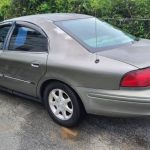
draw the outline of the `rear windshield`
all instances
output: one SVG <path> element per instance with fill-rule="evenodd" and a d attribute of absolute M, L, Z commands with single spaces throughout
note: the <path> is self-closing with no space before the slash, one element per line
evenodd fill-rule
<path fill-rule="evenodd" d="M 134 41 L 135 39 L 135 37 L 124 32 L 120 30 L 105 22 L 95 18 L 89 18 L 87 19 L 81 19 L 65 21 L 56 22 L 55 24 L 66 32 L 74 38 L 81 44 L 85 47 L 91 52 L 93 53 L 96 52 L 103 50 L 114 48 L 124 44 L 130 43 Z"/>

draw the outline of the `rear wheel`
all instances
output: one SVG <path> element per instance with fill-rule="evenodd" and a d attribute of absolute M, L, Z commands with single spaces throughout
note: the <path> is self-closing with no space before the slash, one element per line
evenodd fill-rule
<path fill-rule="evenodd" d="M 74 91 L 71 88 L 64 84 L 62 83 L 56 82 L 47 86 L 44 92 L 44 99 L 45 105 L 49 113 L 49 114 L 54 121 L 63 126 L 69 127 L 74 126 L 78 124 L 80 120 L 83 115 L 84 110 L 80 101 L 78 97 Z"/>

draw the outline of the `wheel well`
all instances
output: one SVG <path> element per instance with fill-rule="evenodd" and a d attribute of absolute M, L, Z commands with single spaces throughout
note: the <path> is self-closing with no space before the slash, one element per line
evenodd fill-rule
<path fill-rule="evenodd" d="M 86 113 L 85 108 L 81 99 L 77 92 L 69 85 L 59 80 L 51 79 L 46 81 L 42 84 L 42 85 L 40 89 L 40 95 L 42 100 L 44 92 L 44 91 L 46 87 L 50 84 L 52 84 L 58 82 L 66 85 L 70 88 L 71 88 L 78 98 L 80 102 L 82 107 L 83 107 L 83 108 Z"/>

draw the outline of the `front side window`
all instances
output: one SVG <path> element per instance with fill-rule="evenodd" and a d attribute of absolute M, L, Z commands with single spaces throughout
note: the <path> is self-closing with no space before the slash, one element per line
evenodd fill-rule
<path fill-rule="evenodd" d="M 6 38 L 7 35 L 11 26 L 9 25 L 4 26 L 0 27 L 0 49 L 2 49 L 4 45 Z"/>
<path fill-rule="evenodd" d="M 132 42 L 136 39 L 132 36 L 120 30 L 105 22 L 95 18 L 89 18 L 87 19 L 80 19 L 65 21 L 56 22 L 55 24 L 73 37 L 83 45 L 91 52 L 93 53 L 102 50 L 107 49 Z"/>
<path fill-rule="evenodd" d="M 26 27 L 18 25 L 17 25 L 14 30 L 10 40 L 9 48 L 7 49 L 14 51 L 21 51 L 38 52 L 43 52 L 47 51 L 47 41 L 46 37 L 42 35 L 42 34 L 37 31 L 36 31 L 33 29 Z"/>

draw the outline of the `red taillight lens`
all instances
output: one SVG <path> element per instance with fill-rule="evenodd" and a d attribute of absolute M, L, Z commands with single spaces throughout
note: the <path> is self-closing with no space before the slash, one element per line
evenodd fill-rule
<path fill-rule="evenodd" d="M 137 70 L 130 72 L 126 74 L 125 75 L 122 80 L 120 86 L 123 87 L 146 87 L 150 86 L 150 68 L 146 68 L 146 69 Z"/>

